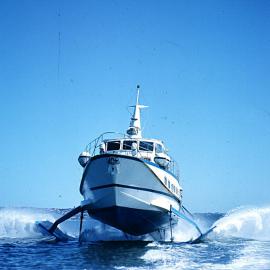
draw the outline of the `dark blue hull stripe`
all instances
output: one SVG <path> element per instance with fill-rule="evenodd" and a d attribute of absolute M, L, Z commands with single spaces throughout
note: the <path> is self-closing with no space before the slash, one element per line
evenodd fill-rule
<path fill-rule="evenodd" d="M 171 171 L 165 170 L 159 166 L 157 164 L 150 161 L 144 159 L 143 162 L 147 164 L 151 165 L 161 170 L 166 172 L 167 173 L 171 175 L 179 182 L 178 177 L 177 179 L 176 175 L 174 175 Z"/>
<path fill-rule="evenodd" d="M 101 189 L 115 187 L 119 187 L 131 189 L 146 191 L 161 194 L 167 196 L 174 199 L 179 203 L 180 201 L 175 196 L 168 193 L 151 189 L 145 188 L 134 186 L 119 184 L 108 184 L 106 185 L 98 186 L 90 188 L 92 191 Z"/>

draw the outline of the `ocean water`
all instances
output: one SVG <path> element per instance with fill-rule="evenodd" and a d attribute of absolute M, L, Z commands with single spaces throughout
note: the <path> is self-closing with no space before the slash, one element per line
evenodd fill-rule
<path fill-rule="evenodd" d="M 194 214 L 196 220 L 200 226 L 205 231 L 214 224 L 216 226 L 213 232 L 203 242 L 196 244 L 182 243 L 191 237 L 194 232 L 180 225 L 174 228 L 174 237 L 177 243 L 162 243 L 151 241 L 149 237 L 141 241 L 128 237 L 119 231 L 86 217 L 85 216 L 83 241 L 80 245 L 78 241 L 79 219 L 78 215 L 60 226 L 61 230 L 74 238 L 67 242 L 56 242 L 52 237 L 46 237 L 39 232 L 36 225 L 36 221 L 48 220 L 53 221 L 67 211 L 59 209 L 15 208 L 0 208 L 0 269 L 211 269 L 215 270 L 220 269 L 261 269 L 270 270 L 270 207 L 241 207 L 226 214 L 216 213 L 204 213 Z"/>

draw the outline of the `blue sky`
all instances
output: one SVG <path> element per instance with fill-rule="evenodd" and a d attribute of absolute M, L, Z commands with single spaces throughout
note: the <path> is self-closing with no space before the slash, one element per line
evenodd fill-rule
<path fill-rule="evenodd" d="M 270 1 L 63 1 L 19 1 L 0 1 L 0 127 L 1 154 L 0 159 L 0 206 L 66 207 L 73 207 L 80 202 L 79 186 L 82 171 L 77 161 L 78 156 L 88 142 L 104 131 L 114 130 L 124 132 L 129 124 L 128 105 L 134 104 L 136 84 L 141 84 L 141 102 L 151 107 L 144 111 L 142 117 L 145 137 L 162 138 L 181 167 L 181 179 L 184 190 L 184 204 L 193 211 L 225 211 L 241 205 L 269 205 L 270 175 L 270 31 Z"/>

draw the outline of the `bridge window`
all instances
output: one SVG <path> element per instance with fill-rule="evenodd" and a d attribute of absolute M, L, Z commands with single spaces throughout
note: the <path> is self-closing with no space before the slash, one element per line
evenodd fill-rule
<path fill-rule="evenodd" d="M 138 143 L 135 141 L 128 140 L 130 141 L 124 141 L 123 144 L 123 150 L 131 150 L 132 148 L 132 144 L 134 143 Z"/>
<path fill-rule="evenodd" d="M 139 150 L 146 151 L 153 151 L 153 142 L 141 141 L 140 140 L 139 149 Z"/>
<path fill-rule="evenodd" d="M 163 148 L 161 144 L 157 144 L 156 143 L 155 148 L 156 153 L 163 153 Z"/>
<path fill-rule="evenodd" d="M 120 141 L 109 141 L 111 142 L 107 142 L 107 151 L 119 150 L 120 148 Z"/>

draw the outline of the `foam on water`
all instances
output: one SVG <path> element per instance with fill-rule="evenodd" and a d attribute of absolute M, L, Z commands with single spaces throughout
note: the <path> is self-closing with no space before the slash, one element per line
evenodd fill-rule
<path fill-rule="evenodd" d="M 263 270 L 270 269 L 270 230 L 269 226 L 270 216 L 270 207 L 242 207 L 231 211 L 225 215 L 216 213 L 202 214 L 195 214 L 195 220 L 203 231 L 209 229 L 213 222 L 216 227 L 209 240 L 194 245 L 188 244 L 152 242 L 144 245 L 125 243 L 109 243 L 87 244 L 78 245 L 76 241 L 71 241 L 57 245 L 47 245 L 44 253 L 44 244 L 40 245 L 41 234 L 37 233 L 35 224 L 37 221 L 48 220 L 53 221 L 68 210 L 54 209 L 14 208 L 0 208 L 0 265 L 4 263 L 10 268 L 17 265 L 31 266 L 31 269 L 36 269 L 37 263 L 45 268 L 50 268 L 87 269 L 90 265 L 97 269 L 101 268 L 130 269 L 177 269 L 220 270 L 233 269 L 250 270 L 257 269 Z M 85 216 L 83 227 L 85 231 L 86 241 L 107 240 L 131 240 L 127 235 L 118 230 Z M 175 242 L 185 242 L 197 236 L 198 232 L 180 220 L 179 224 L 172 229 Z M 60 226 L 61 230 L 69 234 L 78 237 L 79 225 L 79 214 Z M 166 240 L 170 240 L 170 230 L 167 231 Z M 27 238 L 22 241 L 16 239 Z M 25 254 L 32 254 L 26 257 Z"/>
<path fill-rule="evenodd" d="M 189 223 L 183 220 L 180 220 L 180 222 L 174 226 L 172 230 L 173 240 L 176 242 L 187 242 L 193 240 L 194 240 L 200 235 L 196 228 Z M 168 229 L 166 233 L 165 241 L 170 241 L 170 230 Z"/>
<path fill-rule="evenodd" d="M 30 210 L 32 209 L 14 208 L 2 208 L 0 211 L 0 238 L 18 238 L 37 237 L 41 235 L 36 229 L 35 221 L 41 220 L 48 220 L 53 221 L 54 217 L 48 213 L 42 213 L 36 209 Z"/>
<path fill-rule="evenodd" d="M 254 207 L 241 207 L 231 211 L 222 218 L 218 220 L 214 223 L 215 228 L 214 233 L 220 237 L 237 237 L 242 238 L 259 240 L 266 241 L 270 241 L 270 207 L 260 207 L 262 208 Z"/>
<path fill-rule="evenodd" d="M 224 216 L 215 221 L 213 224 L 209 223 L 215 214 L 211 214 L 213 215 L 206 214 L 195 217 L 195 221 L 199 226 L 202 232 L 206 232 L 210 227 L 215 226 L 213 233 L 211 233 L 210 238 L 215 239 L 215 238 L 230 237 L 237 237 L 245 239 L 251 239 L 263 241 L 270 241 L 270 207 L 253 207 L 243 206 L 238 208 L 237 208 L 230 211 Z M 181 220 L 173 229 L 173 236 L 175 242 L 185 242 L 194 239 L 198 236 L 198 231 L 194 227 L 189 224 L 184 222 Z M 170 234 L 168 229 L 165 240 L 170 241 Z M 216 214 L 218 216 L 221 214 Z"/>
<path fill-rule="evenodd" d="M 253 239 L 257 240 L 270 241 L 270 207 L 243 207 L 232 210 L 223 217 L 214 222 L 213 226 L 217 226 L 209 237 L 212 239 L 226 237 L 237 237 L 245 239 Z M 47 220 L 53 222 L 55 218 L 63 214 L 50 209 L 12 208 L 0 208 L 0 238 L 17 238 L 40 237 L 40 233 L 36 229 L 36 222 Z M 154 240 L 155 238 L 151 236 L 137 237 L 133 237 L 122 232 L 114 228 L 87 217 L 86 217 L 83 225 L 84 231 L 84 240 L 89 241 L 108 240 Z M 189 224 L 181 220 L 173 229 L 173 237 L 175 242 L 186 242 L 196 238 L 198 234 L 197 230 Z M 60 228 L 66 233 L 74 237 L 78 237 L 78 226 L 79 218 L 68 221 L 60 225 Z M 200 214 L 199 219 L 197 216 L 196 221 L 204 233 L 210 226 L 209 222 L 210 217 L 206 214 Z M 170 241 L 170 230 L 168 229 L 165 234 L 165 240 Z"/>
<path fill-rule="evenodd" d="M 252 243 L 252 245 L 248 245 L 241 250 L 239 258 L 233 259 L 231 263 L 227 265 L 221 265 L 223 264 L 218 265 L 219 270 L 220 269 L 235 269 L 239 270 L 254 269 L 270 269 L 269 253 L 262 249 L 262 248 L 259 243 Z M 210 268 L 209 266 L 209 269 L 217 269 L 217 264 L 215 266 L 216 268 L 212 267 Z"/>

